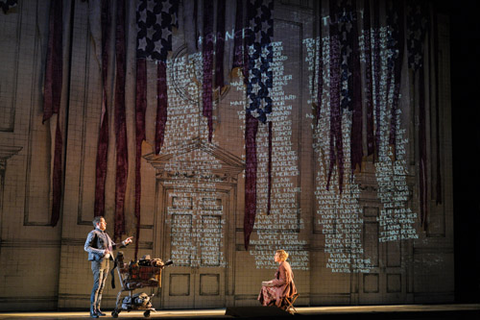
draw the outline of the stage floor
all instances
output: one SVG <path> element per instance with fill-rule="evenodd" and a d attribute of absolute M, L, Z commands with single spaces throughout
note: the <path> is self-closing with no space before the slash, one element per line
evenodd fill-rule
<path fill-rule="evenodd" d="M 150 314 L 150 318 L 187 319 L 231 319 L 240 318 L 263 319 L 267 318 L 275 319 L 283 316 L 293 318 L 303 319 L 307 318 L 328 319 L 406 319 L 429 319 L 433 320 L 442 319 L 480 319 L 480 304 L 439 304 L 437 305 L 389 305 L 371 306 L 297 307 L 297 313 L 293 316 L 286 313 L 277 313 L 281 310 L 264 307 L 243 307 L 222 309 L 180 310 L 159 310 Z M 90 319 L 88 311 L 80 311 L 70 312 L 16 312 L 0 313 L 0 319 L 35 319 L 39 320 L 54 319 Z M 119 313 L 118 319 L 144 319 L 143 312 L 138 311 L 124 312 Z M 111 310 L 103 310 L 108 316 L 100 318 L 111 318 Z"/>

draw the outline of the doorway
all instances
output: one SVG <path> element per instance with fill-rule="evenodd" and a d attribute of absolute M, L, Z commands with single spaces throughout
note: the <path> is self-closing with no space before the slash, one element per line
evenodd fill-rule
<path fill-rule="evenodd" d="M 226 251 L 228 238 L 226 232 L 226 217 L 228 217 L 229 199 L 229 192 L 217 190 L 210 193 L 190 192 L 186 190 L 170 189 L 166 193 L 165 224 L 163 239 L 165 246 L 165 253 L 174 263 L 173 267 L 166 268 L 163 274 L 163 285 L 162 294 L 163 306 L 168 309 L 181 308 L 216 308 L 225 306 Z"/>

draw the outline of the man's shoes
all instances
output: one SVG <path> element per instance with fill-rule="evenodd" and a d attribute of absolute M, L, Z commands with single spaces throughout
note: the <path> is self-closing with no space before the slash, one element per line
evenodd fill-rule
<path fill-rule="evenodd" d="M 97 309 L 96 314 L 99 316 L 105 316 L 107 315 L 100 310 L 101 309 Z"/>
<path fill-rule="evenodd" d="M 92 307 L 90 307 L 90 317 L 93 318 L 97 318 L 100 316 L 96 313 L 98 312 Z"/>

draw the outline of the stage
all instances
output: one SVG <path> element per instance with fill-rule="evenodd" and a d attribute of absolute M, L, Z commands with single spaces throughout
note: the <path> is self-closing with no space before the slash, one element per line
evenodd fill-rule
<path fill-rule="evenodd" d="M 238 307 L 223 309 L 177 310 L 160 310 L 151 313 L 150 318 L 187 319 L 223 319 L 250 318 L 254 319 L 288 317 L 292 318 L 349 319 L 443 319 L 480 319 L 480 304 L 442 304 L 440 305 L 394 305 L 370 306 L 298 307 L 295 315 L 280 312 L 277 308 L 257 307 Z M 90 318 L 88 311 L 62 311 L 60 312 L 22 312 L 0 313 L 0 319 L 85 319 Z M 144 319 L 143 313 L 138 311 L 120 312 L 118 319 Z M 100 318 L 112 318 L 110 314 L 111 310 L 103 310 L 108 316 Z"/>

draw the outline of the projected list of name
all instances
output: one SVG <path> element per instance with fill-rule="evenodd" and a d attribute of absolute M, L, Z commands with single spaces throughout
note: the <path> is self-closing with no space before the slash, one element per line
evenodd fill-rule
<path fill-rule="evenodd" d="M 257 268 L 276 268 L 272 257 L 276 249 L 283 248 L 291 254 L 291 265 L 298 270 L 309 270 L 307 242 L 299 236 L 304 227 L 299 200 L 300 188 L 298 184 L 298 156 L 292 140 L 293 129 L 292 112 L 294 104 L 299 102 L 294 92 L 289 92 L 293 76 L 286 72 L 288 57 L 283 52 L 283 43 L 273 42 L 274 57 L 271 67 L 274 79 L 270 95 L 273 101 L 273 109 L 267 119 L 273 123 L 272 142 L 272 170 L 270 208 L 268 212 L 268 138 L 268 125 L 259 124 L 256 143 L 257 151 L 257 212 L 254 232 L 250 240 L 250 254 L 254 257 Z M 331 172 L 330 115 L 330 37 L 320 39 L 305 39 L 306 58 L 310 73 L 309 85 L 312 96 L 311 103 L 321 96 L 321 105 L 318 123 L 314 127 L 314 151 L 317 156 L 317 166 L 315 174 L 316 221 L 325 237 L 325 251 L 328 255 L 326 266 L 334 272 L 348 273 L 355 272 L 369 272 L 373 266 L 364 249 L 362 208 L 359 202 L 361 192 L 350 167 L 350 140 L 352 121 L 352 113 L 346 108 L 342 114 L 343 178 L 339 179 L 340 172 L 336 165 Z M 178 197 L 194 198 L 190 216 L 174 216 L 180 213 L 172 209 L 169 213 L 172 217 L 172 249 L 184 263 L 200 263 L 208 265 L 224 265 L 223 254 L 223 228 L 222 208 L 214 215 L 203 211 L 197 203 L 203 199 L 212 198 L 219 178 L 212 172 L 222 167 L 214 157 L 200 150 L 183 154 L 179 151 L 186 142 L 195 137 L 207 140 L 207 124 L 199 109 L 193 105 L 185 103 L 185 96 L 198 100 L 201 95 L 201 90 L 196 81 L 190 81 L 192 76 L 202 78 L 201 57 L 195 55 L 176 60 L 176 81 L 185 87 L 184 96 L 169 92 L 169 115 L 165 151 L 178 152 L 167 166 L 169 171 L 176 174 L 169 181 Z M 378 33 L 381 60 L 379 69 L 372 72 L 373 94 L 377 98 L 374 117 L 380 130 L 380 141 L 375 162 L 376 195 L 380 205 L 377 220 L 379 227 L 378 242 L 394 241 L 419 238 L 414 227 L 417 216 L 408 206 L 411 196 L 410 188 L 407 182 L 406 133 L 401 123 L 401 108 L 392 115 L 391 102 L 394 85 L 387 83 L 389 68 L 388 60 L 392 54 L 387 48 L 388 28 L 370 31 Z M 239 81 L 230 84 L 241 98 L 227 101 L 238 112 L 241 129 L 245 130 L 245 111 L 247 102 L 244 83 L 240 76 Z M 390 122 L 396 125 L 395 148 L 389 146 Z M 365 35 L 360 35 L 361 62 L 365 65 Z M 317 74 L 320 57 L 323 61 L 322 75 Z M 317 93 L 319 77 L 323 83 L 321 95 Z M 338 190 L 342 179 L 342 193 Z M 313 121 L 315 116 L 311 114 L 309 118 Z"/>
<path fill-rule="evenodd" d="M 270 268 L 274 269 L 278 267 L 273 258 L 276 249 L 285 249 L 290 255 L 289 262 L 294 270 L 308 270 L 309 266 L 308 252 L 305 248 L 307 241 L 300 239 L 300 230 L 304 228 L 301 212 L 297 198 L 301 190 L 297 183 L 297 178 L 299 174 L 297 152 L 293 149 L 292 138 L 292 115 L 293 103 L 297 99 L 296 95 L 287 93 L 285 88 L 293 79 L 292 74 L 286 74 L 284 62 L 289 58 L 283 54 L 283 45 L 279 42 L 273 43 L 274 56 L 271 68 L 273 72 L 273 86 L 270 96 L 273 101 L 273 110 L 268 119 L 273 124 L 272 135 L 272 171 L 271 210 L 267 215 L 268 197 L 268 126 L 260 124 L 256 139 L 257 151 L 257 211 L 255 225 L 256 234 L 250 241 L 250 254 L 254 256 L 257 268 Z M 238 110 L 239 117 L 244 123 L 245 117 L 245 110 Z M 240 91 L 244 91 L 243 85 L 240 81 L 235 88 Z M 232 101 L 231 105 L 238 105 L 238 101 Z"/>
<path fill-rule="evenodd" d="M 319 123 L 315 128 L 315 141 L 314 148 L 318 156 L 317 186 L 316 190 L 318 222 L 322 227 L 322 231 L 325 235 L 325 252 L 330 254 L 327 260 L 327 267 L 334 272 L 368 272 L 372 269 L 370 258 L 365 255 L 361 237 L 363 226 L 360 207 L 358 203 L 360 196 L 357 184 L 346 175 L 343 180 L 347 182 L 342 193 L 335 187 L 336 180 L 332 179 L 328 190 L 326 182 L 328 178 L 330 146 L 328 138 L 330 127 L 329 119 L 330 101 L 329 91 L 330 69 L 330 37 L 325 37 L 320 40 L 306 39 L 304 43 L 307 49 L 307 61 L 310 68 L 310 78 L 312 98 L 311 102 L 316 101 L 316 96 L 322 96 Z M 404 137 L 406 132 L 401 126 L 400 119 L 401 109 L 394 114 L 396 130 L 396 147 L 394 156 L 388 142 L 392 115 L 390 109 L 394 85 L 390 85 L 390 93 L 386 89 L 388 76 L 387 61 L 391 52 L 382 49 L 380 70 L 373 70 L 373 75 L 379 77 L 378 82 L 373 79 L 372 83 L 380 83 L 374 87 L 372 94 L 378 97 L 377 103 L 380 114 L 376 115 L 376 119 L 380 119 L 380 146 L 378 146 L 378 158 L 375 163 L 375 176 L 378 184 L 377 197 L 382 206 L 377 220 L 380 228 L 378 238 L 379 242 L 413 239 L 418 237 L 413 227 L 416 216 L 406 204 L 410 193 L 406 180 L 405 145 L 409 142 Z M 349 140 L 351 125 L 351 113 L 345 112 L 342 120 L 344 159 L 350 159 Z M 377 32 L 380 40 L 380 48 L 385 48 L 388 30 L 383 28 L 371 32 Z M 362 63 L 365 63 L 365 49 L 364 34 L 359 40 L 362 56 Z M 321 57 L 323 64 L 323 74 L 318 75 L 314 67 L 319 65 Z M 325 87 L 318 89 L 318 81 L 320 75 Z M 349 161 L 345 161 L 344 166 L 345 172 L 350 172 Z M 319 95 L 317 90 L 322 90 Z M 335 170 L 334 175 L 339 173 Z"/>
<path fill-rule="evenodd" d="M 224 205 L 221 197 L 217 196 L 217 183 L 222 182 L 222 178 L 213 172 L 222 169 L 221 161 L 203 150 L 203 146 L 195 139 L 207 140 L 207 124 L 194 100 L 199 97 L 201 91 L 191 77 L 201 77 L 201 55 L 195 55 L 179 57 L 171 68 L 175 69 L 175 86 L 171 83 L 173 78 L 169 77 L 169 118 L 166 129 L 165 144 L 161 153 L 173 155 L 164 167 L 169 176 L 163 183 L 170 189 L 167 210 L 168 218 L 166 222 L 170 229 L 170 249 L 171 259 L 180 266 L 222 267 L 226 265 L 224 250 L 224 230 L 225 222 Z M 178 92 L 179 86 L 184 92 Z"/>
<path fill-rule="evenodd" d="M 343 158 L 348 160 L 343 163 L 345 173 L 343 191 L 339 193 L 338 182 L 338 170 L 334 171 L 330 179 L 330 184 L 327 188 L 330 155 L 330 91 L 330 40 L 328 36 L 321 39 L 305 39 L 304 43 L 307 49 L 307 61 L 310 73 L 310 90 L 312 97 L 309 103 L 317 102 L 317 96 L 322 97 L 318 124 L 313 126 L 314 134 L 314 149 L 317 155 L 318 164 L 316 179 L 316 191 L 318 222 L 325 237 L 325 253 L 329 253 L 326 266 L 334 272 L 348 273 L 353 272 L 368 272 L 373 268 L 370 258 L 365 253 L 361 238 L 364 222 L 361 217 L 362 209 L 358 202 L 360 195 L 359 187 L 355 182 L 355 175 L 350 176 L 350 147 L 351 113 L 345 109 L 342 116 Z M 380 67 L 372 72 L 374 79 L 373 96 L 377 97 L 374 117 L 380 122 L 375 124 L 380 128 L 380 144 L 377 151 L 378 156 L 375 162 L 376 195 L 381 205 L 377 219 L 379 227 L 378 242 L 405 240 L 419 238 L 414 227 L 417 216 L 408 205 L 411 198 L 411 192 L 407 182 L 408 175 L 406 155 L 406 146 L 408 142 L 406 131 L 400 122 L 402 111 L 399 107 L 392 115 L 392 100 L 395 84 L 386 82 L 390 71 L 388 62 L 393 53 L 385 48 L 390 29 L 383 27 L 378 30 L 368 31 L 376 34 L 376 39 L 380 39 Z M 361 55 L 361 63 L 366 64 L 365 57 L 371 49 L 365 47 L 365 37 L 370 34 L 362 34 L 359 40 Z M 391 122 L 395 124 L 395 149 L 389 143 Z M 318 75 L 319 58 L 323 63 L 322 75 Z M 323 80 L 323 87 L 318 89 L 318 77 Z M 314 114 L 309 116 L 314 121 Z"/>
<path fill-rule="evenodd" d="M 409 143 L 406 137 L 406 131 L 402 126 L 401 120 L 402 108 L 397 108 L 392 114 L 392 109 L 395 85 L 392 77 L 388 77 L 394 70 L 389 69 L 391 60 L 396 53 L 386 49 L 391 29 L 386 27 L 382 27 L 377 30 L 372 29 L 371 34 L 378 33 L 373 38 L 378 38 L 380 42 L 380 48 L 385 48 L 380 52 L 381 62 L 378 70 L 373 69 L 373 75 L 379 77 L 377 86 L 373 85 L 373 95 L 378 97 L 377 101 L 379 112 L 376 116 L 379 120 L 378 126 L 380 130 L 380 143 L 378 147 L 378 158 L 375 164 L 375 174 L 378 187 L 377 196 L 383 206 L 377 219 L 380 227 L 379 242 L 384 242 L 413 239 L 417 239 L 418 235 L 414 227 L 417 216 L 407 204 L 411 197 L 411 192 L 407 184 L 408 170 L 406 154 L 406 147 Z M 390 145 L 391 123 L 395 126 L 395 147 Z M 361 52 L 366 53 L 365 34 L 359 40 Z M 365 62 L 363 53 L 361 62 Z M 388 79 L 392 81 L 389 86 Z M 372 83 L 376 83 L 375 78 Z"/>
<path fill-rule="evenodd" d="M 338 169 L 333 171 L 328 185 L 329 167 L 330 143 L 330 98 L 328 90 L 330 82 L 329 71 L 329 37 L 324 37 L 321 42 L 320 39 L 305 39 L 304 44 L 308 50 L 306 58 L 309 68 L 312 99 L 310 103 L 316 101 L 318 86 L 318 78 L 321 77 L 324 84 L 321 94 L 322 98 L 318 124 L 313 125 L 314 135 L 314 141 L 313 148 L 317 157 L 317 166 L 315 174 L 316 222 L 325 238 L 324 251 L 327 255 L 326 267 L 334 273 L 369 273 L 372 267 L 370 259 L 366 257 L 362 241 L 363 220 L 361 216 L 361 210 L 358 200 L 360 193 L 359 188 L 350 175 L 350 166 L 347 160 L 344 164 L 343 191 L 339 192 Z M 349 146 L 351 123 L 351 116 L 348 112 L 344 112 L 342 118 L 342 134 L 343 146 Z M 350 159 L 350 151 L 349 147 L 344 147 L 343 153 L 344 159 Z M 323 59 L 323 67 L 321 76 L 317 72 L 320 58 Z M 312 113 L 309 117 L 315 124 L 315 117 Z"/>

